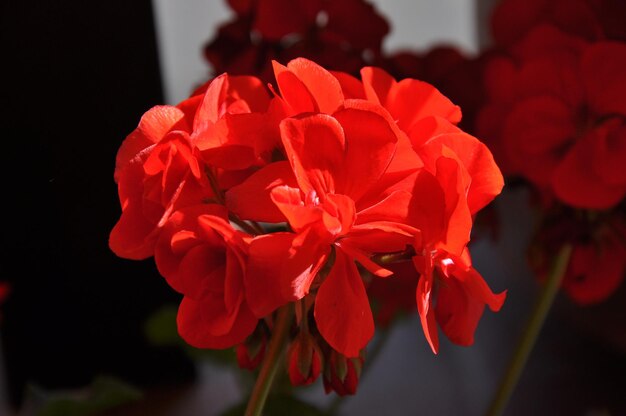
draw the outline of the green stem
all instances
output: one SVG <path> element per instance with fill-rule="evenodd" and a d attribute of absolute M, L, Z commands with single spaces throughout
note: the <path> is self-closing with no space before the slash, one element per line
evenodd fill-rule
<path fill-rule="evenodd" d="M 533 348 L 560 286 L 570 260 L 572 249 L 571 245 L 565 245 L 561 249 L 556 258 L 541 293 L 539 298 L 536 303 L 512 358 L 509 363 L 508 367 L 487 413 L 488 416 L 497 416 L 502 415 L 511 396 Z"/>
<path fill-rule="evenodd" d="M 271 388 L 273 381 L 289 332 L 293 317 L 293 304 L 289 303 L 278 310 L 277 317 L 275 321 L 269 346 L 260 371 L 246 409 L 245 416 L 261 416 L 266 400 Z"/>

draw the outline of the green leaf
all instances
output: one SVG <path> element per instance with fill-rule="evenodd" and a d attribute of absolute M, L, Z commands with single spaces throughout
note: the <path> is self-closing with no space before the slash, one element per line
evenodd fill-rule
<path fill-rule="evenodd" d="M 83 390 L 71 392 L 48 392 L 35 388 L 31 392 L 31 394 L 38 396 L 37 401 L 41 404 L 36 414 L 39 416 L 83 416 L 90 415 L 134 402 L 142 398 L 142 394 L 138 389 L 115 378 L 110 377 L 100 376 L 93 381 L 92 384 Z"/>

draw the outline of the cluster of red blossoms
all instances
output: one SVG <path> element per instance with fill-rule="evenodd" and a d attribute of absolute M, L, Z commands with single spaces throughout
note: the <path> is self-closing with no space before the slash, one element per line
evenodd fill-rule
<path fill-rule="evenodd" d="M 202 348 L 226 348 L 236 345 L 241 366 L 254 369 L 262 359 L 277 309 L 295 303 L 298 318 L 291 333 L 289 373 L 293 384 L 309 384 L 323 372 L 325 388 L 341 394 L 354 393 L 363 360 L 362 351 L 374 334 L 374 322 L 366 288 L 372 281 L 393 281 L 398 264 L 409 265 L 415 278 L 412 285 L 425 336 L 436 353 L 438 348 L 438 325 L 454 343 L 469 345 L 486 304 L 493 312 L 501 308 L 506 294 L 494 294 L 472 265 L 467 246 L 474 215 L 500 192 L 504 181 L 487 147 L 457 127 L 462 111 L 432 86 L 412 78 L 398 82 L 380 68 L 368 67 L 361 70 L 361 80 L 342 72 L 330 72 L 311 61 L 299 57 L 284 65 L 272 63 L 277 86 L 267 88 L 257 77 L 221 75 L 194 92 L 191 97 L 176 106 L 157 106 L 147 112 L 119 149 L 115 172 L 123 214 L 110 234 L 110 247 L 118 256 L 139 260 L 154 256 L 158 270 L 173 288 L 184 295 L 177 318 L 180 335 L 191 345 Z"/>
<path fill-rule="evenodd" d="M 478 115 L 476 132 L 488 142 L 505 174 L 522 178 L 537 191 L 546 217 L 536 237 L 533 262 L 541 275 L 549 268 L 550 257 L 544 254 L 555 253 L 563 244 L 573 244 L 574 251 L 564 286 L 573 299 L 581 303 L 599 302 L 611 294 L 623 278 L 626 268 L 625 224 L 626 170 L 626 58 L 626 2 L 611 0 L 505 0 L 494 10 L 492 27 L 498 53 L 488 61 L 484 76 L 488 102 Z"/>
<path fill-rule="evenodd" d="M 360 69 L 380 55 L 383 37 L 389 32 L 389 25 L 371 4 L 363 0 L 226 0 L 236 17 L 219 27 L 216 35 L 204 49 L 205 56 L 217 74 L 225 72 L 235 75 L 256 75 L 266 82 L 273 81 L 272 60 L 286 62 L 299 57 L 308 58 L 327 68 L 357 74 Z"/>

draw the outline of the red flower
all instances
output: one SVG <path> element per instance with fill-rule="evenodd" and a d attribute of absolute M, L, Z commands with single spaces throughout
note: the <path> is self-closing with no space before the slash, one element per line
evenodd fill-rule
<path fill-rule="evenodd" d="M 201 203 L 214 197 L 214 191 L 206 175 L 206 169 L 212 169 L 220 188 L 229 187 L 243 180 L 250 172 L 245 169 L 264 163 L 263 158 L 268 156 L 277 139 L 272 139 L 273 131 L 265 125 L 260 113 L 269 107 L 269 97 L 259 80 L 252 77 L 233 77 L 221 76 L 199 90 L 197 94 L 176 106 L 157 106 L 147 112 L 142 118 L 137 129 L 130 134 L 122 144 L 117 154 L 115 174 L 122 211 L 121 217 L 111 232 L 109 245 L 118 256 L 133 259 L 143 259 L 152 256 L 155 242 L 163 225 L 173 212 L 184 207 Z M 251 130 L 256 134 L 242 134 Z"/>
<path fill-rule="evenodd" d="M 489 288 L 481 276 L 471 265 L 469 251 L 465 251 L 462 257 L 453 256 L 448 253 L 437 250 L 429 251 L 422 249 L 414 259 L 414 264 L 420 275 L 416 294 L 418 311 L 426 338 L 435 354 L 439 344 L 436 324 L 438 324 L 449 339 L 456 344 L 468 346 L 473 344 L 475 330 L 486 305 L 494 312 L 500 311 L 506 296 L 506 292 L 495 295 Z"/>
<path fill-rule="evenodd" d="M 486 79 L 491 102 L 480 114 L 478 122 L 479 132 L 500 148 L 497 157 L 509 173 L 523 176 L 541 189 L 552 193 L 563 202 L 576 207 L 596 209 L 606 209 L 615 206 L 626 194 L 626 176 L 620 162 L 626 159 L 626 130 L 624 124 L 626 113 L 626 76 L 623 69 L 626 65 L 626 45 L 614 42 L 598 42 L 591 44 L 547 26 L 542 26 L 535 29 L 513 49 L 513 57 L 495 58 L 487 68 Z"/>
<path fill-rule="evenodd" d="M 201 348 L 226 348 L 242 342 L 253 331 L 257 324 L 257 319 L 249 309 L 244 290 L 244 279 L 248 236 L 232 228 L 228 220 L 228 213 L 225 208 L 217 205 L 208 204 L 188 207 L 175 212 L 164 225 L 155 248 L 155 260 L 160 273 L 174 289 L 184 295 L 178 313 L 177 322 L 180 335 L 191 345 Z"/>
<path fill-rule="evenodd" d="M 236 11 L 238 16 L 220 27 L 217 35 L 205 49 L 205 55 L 216 73 L 226 72 L 234 74 L 256 74 L 268 82 L 272 80 L 272 69 L 270 64 L 272 60 L 288 61 L 297 57 L 306 57 L 330 68 L 355 73 L 365 64 L 363 57 L 365 50 L 374 56 L 380 53 L 382 40 L 389 30 L 388 24 L 367 1 L 359 0 L 345 0 L 341 2 L 326 0 L 252 0 L 230 2 L 231 7 Z M 354 25 L 357 20 L 360 24 Z"/>
<path fill-rule="evenodd" d="M 0 282 L 0 307 L 6 301 L 11 291 L 11 287 L 9 283 L 5 282 Z M 0 311 L 0 322 L 2 318 L 2 313 Z"/>
<path fill-rule="evenodd" d="M 584 305 L 602 302 L 615 292 L 623 280 L 626 273 L 626 246 L 624 242 L 626 235 L 626 226 L 620 212 L 583 214 L 579 211 L 557 206 L 547 210 L 538 232 L 533 239 L 529 256 L 530 264 L 541 281 L 551 270 L 553 259 L 561 248 L 566 244 L 573 245 L 571 257 L 561 286 L 573 301 L 580 305 Z"/>
<path fill-rule="evenodd" d="M 242 218 L 268 222 L 288 222 L 294 233 L 278 233 L 254 238 L 250 248 L 249 271 L 246 287 L 252 310 L 261 318 L 282 304 L 302 298 L 313 288 L 317 290 L 314 314 L 319 332 L 333 348 L 348 357 L 356 357 L 374 333 L 371 310 L 355 260 L 376 276 L 387 277 L 392 273 L 370 260 L 372 254 L 404 250 L 416 234 L 428 236 L 430 244 L 460 257 L 468 240 L 473 214 L 489 202 L 502 188 L 502 178 L 488 150 L 477 140 L 463 133 L 441 116 L 457 122 L 460 118 L 460 110 L 428 84 L 414 80 L 395 81 L 383 71 L 371 68 L 363 71 L 363 84 L 345 74 L 331 74 L 308 60 L 295 60 L 284 67 L 275 63 L 276 78 L 288 113 L 296 115 L 281 122 L 281 135 L 288 162 L 270 164 L 227 193 L 227 206 Z M 425 202 L 420 195 L 427 195 L 439 204 Z M 328 275 L 324 278 L 319 273 L 327 262 Z M 370 102 L 350 97 L 368 97 Z"/>
<path fill-rule="evenodd" d="M 505 47 L 509 47 L 519 41 L 535 27 L 545 23 L 556 27 L 564 32 L 590 40 L 615 39 L 622 41 L 626 40 L 626 29 L 623 24 L 623 18 L 626 14 L 626 4 L 619 0 L 503 0 L 494 9 L 491 22 L 493 36 L 497 45 Z"/>

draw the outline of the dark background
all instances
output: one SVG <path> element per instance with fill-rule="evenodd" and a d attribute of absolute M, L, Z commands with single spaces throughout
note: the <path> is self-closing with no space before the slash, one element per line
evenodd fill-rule
<path fill-rule="evenodd" d="M 191 363 L 177 350 L 150 348 L 145 341 L 143 327 L 147 316 L 166 301 L 178 299 L 157 273 L 151 261 L 136 262 L 119 259 L 108 249 L 108 234 L 121 212 L 113 172 L 116 151 L 125 136 L 135 128 L 142 113 L 163 101 L 150 0 L 93 2 L 75 1 L 5 1 L 0 4 L 1 85 L 2 143 L 1 149 L 3 218 L 0 270 L 0 280 L 8 280 L 13 288 L 10 298 L 3 307 L 2 337 L 8 383 L 12 404 L 20 402 L 27 381 L 48 389 L 87 385 L 96 374 L 113 374 L 140 385 L 157 384 L 189 377 L 192 373 Z"/>

